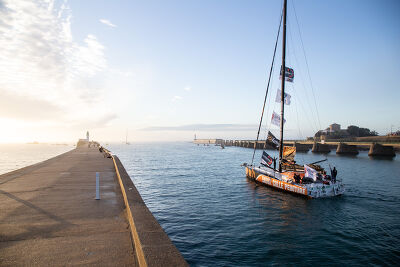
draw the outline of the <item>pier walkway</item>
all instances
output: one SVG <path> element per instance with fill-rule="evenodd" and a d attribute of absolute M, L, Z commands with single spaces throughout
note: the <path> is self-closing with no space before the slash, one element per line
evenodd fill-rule
<path fill-rule="evenodd" d="M 112 159 L 103 157 L 97 148 L 85 148 L 76 149 L 41 163 L 8 173 L 0 176 L 0 266 L 50 266 L 83 265 L 110 266 L 138 266 L 128 223 L 126 218 L 124 202 Z M 95 172 L 100 172 L 100 191 L 101 200 L 95 200 Z"/>

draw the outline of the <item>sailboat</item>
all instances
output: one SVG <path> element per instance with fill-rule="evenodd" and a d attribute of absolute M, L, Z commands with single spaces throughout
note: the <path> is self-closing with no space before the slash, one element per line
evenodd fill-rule
<path fill-rule="evenodd" d="M 258 166 L 253 165 L 257 141 L 254 144 L 254 149 L 251 164 L 244 163 L 247 178 L 264 185 L 284 191 L 312 198 L 317 198 L 338 196 L 343 194 L 345 190 L 344 186 L 341 180 L 336 177 L 337 173 L 336 167 L 331 171 L 331 175 L 327 175 L 326 172 L 318 163 L 325 161 L 323 160 L 303 165 L 297 164 L 294 160 L 296 150 L 295 146 L 291 147 L 285 147 L 283 143 L 284 137 L 284 106 L 288 99 L 285 90 L 285 82 L 293 80 L 294 74 L 293 70 L 285 66 L 286 48 L 286 32 L 287 10 L 287 0 L 284 0 L 281 21 L 283 27 L 282 34 L 282 64 L 280 73 L 281 77 L 281 88 L 280 93 L 281 112 L 280 116 L 274 112 L 272 119 L 276 124 L 280 126 L 280 139 L 278 139 L 269 132 L 268 133 L 267 143 L 279 150 L 279 159 L 272 158 L 264 150 L 261 161 L 262 166 Z M 272 63 L 259 126 L 257 136 L 258 141 L 263 118 L 264 112 L 275 56 L 281 24 L 280 23 L 274 51 L 274 54 Z"/>
<path fill-rule="evenodd" d="M 128 141 L 128 130 L 126 130 L 126 139 L 125 143 L 126 145 L 130 145 L 130 143 Z"/>

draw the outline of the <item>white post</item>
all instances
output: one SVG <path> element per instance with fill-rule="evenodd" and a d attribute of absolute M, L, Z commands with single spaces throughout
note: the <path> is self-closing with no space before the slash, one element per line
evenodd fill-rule
<path fill-rule="evenodd" d="M 100 183 L 99 178 L 99 172 L 96 172 L 96 198 L 94 199 L 99 200 L 100 200 L 99 184 Z"/>

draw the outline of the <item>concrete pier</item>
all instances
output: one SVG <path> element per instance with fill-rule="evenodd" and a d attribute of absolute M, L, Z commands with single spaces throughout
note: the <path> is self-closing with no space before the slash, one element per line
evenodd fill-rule
<path fill-rule="evenodd" d="M 328 144 L 323 144 L 315 142 L 314 143 L 312 148 L 312 152 L 315 153 L 329 153 L 331 150 Z"/>
<path fill-rule="evenodd" d="M 296 151 L 299 152 L 308 152 L 311 148 L 313 146 L 311 146 L 307 144 L 303 144 L 295 142 L 294 145 L 296 147 Z"/>
<path fill-rule="evenodd" d="M 350 145 L 343 143 L 339 143 L 336 150 L 336 154 L 342 154 L 355 155 L 359 154 L 359 153 L 358 149 L 356 145 Z"/>
<path fill-rule="evenodd" d="M 376 156 L 391 157 L 395 157 L 396 155 L 393 146 L 383 146 L 379 144 L 372 144 L 370 147 L 370 149 L 368 155 L 371 156 Z"/>
<path fill-rule="evenodd" d="M 186 266 L 188 265 L 148 210 L 132 182 L 125 192 L 120 185 L 113 158 L 104 157 L 97 148 L 81 147 L 46 161 L 5 174 L 0 176 L 0 266 L 54 266 L 77 265 L 110 266 Z M 125 198 L 132 200 L 127 205 L 137 205 L 143 208 L 133 214 L 128 215 Z M 96 171 L 100 173 L 100 200 L 95 200 Z M 129 178 L 118 159 L 117 162 L 126 180 Z M 134 230 L 131 221 L 139 223 Z M 145 224 L 152 229 L 145 229 L 139 225 Z M 137 239 L 131 237 L 135 231 Z"/>

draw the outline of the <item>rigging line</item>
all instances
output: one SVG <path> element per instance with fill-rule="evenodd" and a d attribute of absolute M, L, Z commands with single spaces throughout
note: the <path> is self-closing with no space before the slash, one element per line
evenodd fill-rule
<path fill-rule="evenodd" d="M 313 112 L 312 109 L 308 110 L 305 108 L 304 107 L 303 103 L 299 95 L 297 93 L 296 95 L 297 103 L 299 104 L 306 118 L 308 123 L 312 129 L 314 131 L 312 132 L 318 131 L 317 126 L 315 120 L 310 120 L 310 117 L 308 113 L 309 112 L 311 111 L 311 115 L 313 116 Z M 299 71 L 301 79 L 304 89 L 306 88 L 304 83 L 303 76 L 299 68 Z M 305 91 L 306 95 L 307 103 L 304 104 L 307 104 L 308 102 L 308 105 L 304 105 L 308 107 L 310 106 L 308 99 L 307 91 Z M 290 24 L 288 28 L 290 39 L 291 37 Z M 293 53 L 294 56 L 296 60 L 297 65 L 299 65 L 295 53 Z M 288 59 L 289 61 L 290 59 L 290 54 L 289 52 Z M 292 83 L 292 88 L 294 92 L 294 87 Z M 289 47 L 289 51 L 291 51 L 290 49 L 290 45 Z M 293 44 L 293 39 L 292 42 Z"/>
<path fill-rule="evenodd" d="M 311 87 L 315 106 L 320 130 L 321 129 L 321 125 L 319 115 L 317 104 L 315 96 L 314 89 L 311 77 L 308 63 L 305 51 L 301 33 L 299 24 L 295 7 L 294 2 L 293 0 L 292 3 L 292 4 L 295 16 L 298 29 L 302 47 L 303 53 L 304 55 L 307 68 L 308 75 L 310 82 Z"/>
<path fill-rule="evenodd" d="M 293 55 L 295 59 L 297 66 L 299 67 L 297 71 L 299 72 L 300 79 L 302 84 L 304 88 L 304 91 L 308 105 L 309 108 L 311 113 L 311 116 L 314 117 L 314 113 L 310 103 L 309 100 L 308 94 L 306 89 L 307 89 L 306 85 L 305 84 L 301 69 L 300 64 L 296 55 L 294 47 L 293 48 Z M 313 128 L 313 131 L 318 131 L 318 126 L 315 121 L 310 121 L 308 122 L 313 122 L 309 125 Z M 289 24 L 288 30 L 290 39 L 292 43 L 294 43 L 293 36 L 292 38 L 291 28 Z M 306 116 L 308 116 L 308 113 L 305 113 Z M 317 115 L 318 117 L 318 114 Z"/>
<path fill-rule="evenodd" d="M 298 98 L 297 92 L 295 88 L 295 83 L 288 83 L 288 85 L 291 89 L 292 94 L 293 98 L 295 103 L 291 106 L 295 105 L 295 110 L 291 109 L 292 110 L 292 114 L 296 113 L 296 121 L 298 133 L 301 139 L 303 136 L 300 126 L 299 117 L 298 112 L 297 103 L 295 102 Z M 288 61 L 289 65 L 296 66 L 291 60 L 291 55 L 292 53 L 295 58 L 298 66 L 297 58 L 296 58 L 294 46 L 292 48 L 289 46 L 287 58 L 287 63 Z M 291 37 L 290 27 L 288 27 L 289 35 Z M 292 42 L 293 44 L 293 39 Z"/>
<path fill-rule="evenodd" d="M 300 128 L 299 114 L 298 109 L 296 101 L 294 104 L 296 112 L 297 121 L 297 125 L 299 133 L 299 137 L 302 139 L 305 139 L 303 134 Z M 293 89 L 293 94 L 297 96 L 297 93 L 294 88 L 294 85 L 292 85 Z M 301 152 L 300 155 L 301 155 L 300 157 L 303 162 L 304 162 L 304 156 Z M 293 97 L 296 99 L 298 98 Z"/>
<path fill-rule="evenodd" d="M 305 80 L 302 73 L 299 61 L 296 55 L 294 47 L 293 48 L 293 55 L 298 66 L 299 67 L 297 71 L 298 71 L 302 85 L 303 85 L 304 91 L 306 98 L 307 103 L 308 103 L 307 107 L 308 107 L 311 113 L 311 116 L 315 118 L 311 103 L 310 103 L 307 91 L 307 88 L 304 81 L 306 81 Z M 313 129 L 313 131 L 318 131 L 318 126 L 315 120 L 312 120 L 310 125 Z M 290 25 L 288 25 L 289 36 L 292 43 L 294 43 L 294 40 L 292 34 Z M 308 113 L 305 113 L 306 116 L 308 116 Z M 315 130 L 314 128 L 315 126 Z"/>
<path fill-rule="evenodd" d="M 296 56 L 295 50 L 295 46 L 293 45 L 288 47 L 287 62 L 293 67 L 299 67 L 295 69 L 301 74 L 299 76 L 304 88 L 305 88 L 304 82 L 303 80 L 303 76 L 300 70 L 301 68 Z M 300 97 L 301 96 L 297 94 L 298 90 L 297 92 L 295 88 L 295 83 L 288 83 L 288 86 L 291 88 L 292 92 L 293 99 L 298 100 L 297 103 L 301 103 Z M 297 104 L 293 104 L 296 106 L 294 112 L 293 110 L 293 115 L 295 112 L 296 116 L 296 119 L 297 129 L 299 133 L 299 136 L 303 136 L 300 128 Z M 294 44 L 293 38 L 292 36 L 290 24 L 286 25 L 288 26 L 287 30 L 288 30 L 291 43 Z M 308 117 L 306 118 L 309 119 L 308 114 L 306 113 L 304 114 Z M 293 62 L 292 59 L 292 54 L 295 60 Z M 315 126 L 310 124 L 312 128 Z M 312 114 L 312 109 L 311 112 Z"/>
<path fill-rule="evenodd" d="M 294 103 L 296 114 L 297 121 L 295 122 L 297 122 L 297 126 L 299 134 L 299 136 L 300 138 L 304 138 L 300 128 L 299 117 L 298 112 L 297 103 Z M 291 85 L 293 94 L 293 98 L 296 99 L 297 93 L 295 89 L 294 90 L 294 86 L 293 84 Z"/>
<path fill-rule="evenodd" d="M 296 113 L 297 121 L 297 126 L 299 134 L 299 137 L 302 139 L 304 139 L 302 132 L 301 132 L 299 119 L 297 103 L 299 103 L 294 101 L 297 99 L 297 91 L 295 89 L 294 83 L 291 84 L 292 90 L 292 95 L 294 100 L 292 101 L 294 102 L 292 106 L 293 106 L 294 104 Z M 304 155 L 302 153 L 298 153 L 297 155 L 296 153 L 296 157 L 299 157 L 304 163 Z"/>
<path fill-rule="evenodd" d="M 267 137 L 267 131 L 270 129 L 271 125 L 270 120 L 267 119 L 265 122 L 264 139 L 265 141 Z M 273 99 L 273 97 L 271 97 L 268 99 L 267 112 L 264 114 L 268 115 L 271 107 L 271 99 Z M 274 75 L 271 76 L 271 81 L 270 85 L 272 86 L 274 83 Z M 275 69 L 274 67 L 273 71 L 273 73 Z M 273 103 L 275 104 L 277 103 Z M 275 105 L 274 106 L 275 109 Z"/>
<path fill-rule="evenodd" d="M 283 13 L 281 13 L 280 24 L 279 22 L 278 32 L 275 44 L 272 62 L 269 75 L 266 92 L 264 100 L 262 112 L 260 121 L 258 129 L 257 137 L 256 141 L 254 145 L 254 149 L 252 157 L 251 165 L 253 165 L 254 158 L 257 144 L 259 137 L 261 127 L 264 113 L 265 106 L 269 89 L 270 82 L 271 80 L 271 76 L 274 64 L 276 51 L 277 46 L 279 38 L 280 30 L 282 22 Z"/>

